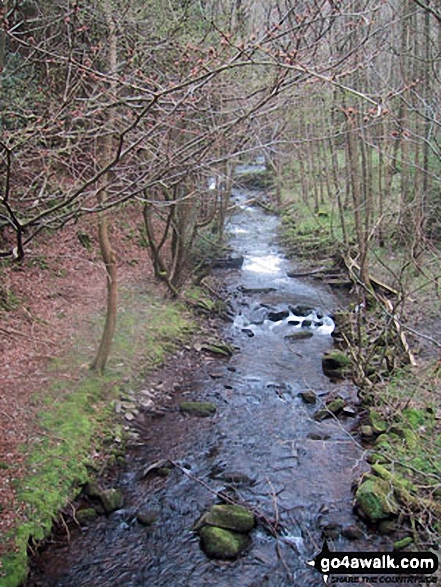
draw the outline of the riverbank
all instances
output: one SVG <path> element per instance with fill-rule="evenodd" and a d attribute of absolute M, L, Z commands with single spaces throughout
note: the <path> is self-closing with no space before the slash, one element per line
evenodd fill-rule
<path fill-rule="evenodd" d="M 4 587 L 16 587 L 26 578 L 29 554 L 37 543 L 48 535 L 58 514 L 78 493 L 87 480 L 123 457 L 130 422 L 136 409 L 131 398 L 139 379 L 158 366 L 170 352 L 185 341 L 195 324 L 185 305 L 171 301 L 153 280 L 146 251 L 126 235 L 137 230 L 136 225 L 126 218 L 124 228 L 113 236 L 125 251 L 125 258 L 120 260 L 120 281 L 126 284 L 120 291 L 117 331 L 107 371 L 103 378 L 92 374 L 88 368 L 100 338 L 103 319 L 99 311 L 104 302 L 105 280 L 93 238 L 87 254 L 74 233 L 67 231 L 61 234 L 57 254 L 43 244 L 29 254 L 24 282 L 19 266 L 3 272 L 3 282 L 8 284 L 8 298 L 2 310 L 2 385 L 0 395 L 1 411 L 2 451 L 0 457 L 1 479 L 1 518 L 0 537 L 1 553 L 0 584 Z"/>
<path fill-rule="evenodd" d="M 390 291 L 376 284 L 366 303 L 366 291 L 358 287 L 344 260 L 350 256 L 343 244 L 343 237 L 338 225 L 337 212 L 324 206 L 316 213 L 298 200 L 292 200 L 290 192 L 286 192 L 282 218 L 281 239 L 289 254 L 302 256 L 309 265 L 313 259 L 317 271 L 312 271 L 311 277 L 328 283 L 332 287 L 354 289 L 354 305 L 340 317 L 347 352 L 352 362 L 353 376 L 360 389 L 363 410 L 358 430 L 364 447 L 369 451 L 368 459 L 372 466 L 371 475 L 367 480 L 380 481 L 396 500 L 393 513 L 377 511 L 372 518 L 360 511 L 376 529 L 388 534 L 400 548 L 413 543 L 413 548 L 432 548 L 441 541 L 441 494 L 439 484 L 441 469 L 439 457 L 441 450 L 441 415 L 439 408 L 441 397 L 439 354 L 439 298 L 435 276 L 435 256 L 427 255 L 420 270 L 405 265 L 404 251 L 397 250 L 393 255 L 386 249 L 373 251 L 370 261 L 370 273 Z M 349 221 L 346 226 L 349 243 L 353 232 Z M 363 301 L 365 305 L 358 314 L 356 304 Z M 335 263 L 328 264 L 331 255 Z M 395 317 L 400 309 L 400 318 Z"/>

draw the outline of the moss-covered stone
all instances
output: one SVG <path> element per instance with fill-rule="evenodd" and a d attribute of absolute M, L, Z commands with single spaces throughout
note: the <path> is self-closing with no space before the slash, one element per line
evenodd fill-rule
<path fill-rule="evenodd" d="M 395 542 L 393 546 L 394 550 L 401 550 L 413 543 L 413 538 L 409 536 Z"/>
<path fill-rule="evenodd" d="M 216 406 L 209 402 L 186 401 L 181 403 L 179 407 L 180 411 L 184 413 L 192 416 L 203 417 L 208 417 L 212 415 L 216 412 Z"/>
<path fill-rule="evenodd" d="M 349 376 L 352 370 L 352 363 L 349 357 L 341 351 L 334 349 L 333 350 L 326 352 L 322 358 L 322 369 L 324 374 L 331 378 L 343 378 Z"/>
<path fill-rule="evenodd" d="M 116 488 L 113 488 L 102 491 L 100 497 L 105 513 L 110 513 L 119 509 L 123 506 L 124 502 L 123 494 L 121 490 Z"/>
<path fill-rule="evenodd" d="M 255 524 L 255 519 L 254 514 L 242 506 L 236 505 L 214 505 L 206 515 L 204 519 L 205 524 L 235 531 L 241 533 L 246 533 L 251 531 Z"/>
<path fill-rule="evenodd" d="M 371 409 L 369 412 L 369 418 L 370 424 L 375 432 L 375 433 L 380 434 L 386 432 L 388 428 L 388 423 L 380 417 L 380 415 L 375 410 Z"/>
<path fill-rule="evenodd" d="M 366 516 L 373 522 L 388 518 L 389 516 L 398 512 L 398 506 L 394 497 L 390 484 L 384 480 L 376 477 L 370 476 L 359 486 L 355 496 L 357 505 Z"/>
<path fill-rule="evenodd" d="M 332 417 L 332 415 L 338 415 L 343 409 L 345 405 L 345 401 L 341 398 L 336 398 L 325 405 L 325 407 L 318 410 L 314 415 L 314 419 L 320 422 L 328 418 Z"/>
<path fill-rule="evenodd" d="M 200 536 L 202 550 L 210 557 L 223 560 L 233 559 L 240 555 L 243 551 L 249 547 L 251 540 L 246 534 L 239 533 L 229 530 L 212 526 L 206 526 L 201 529 Z"/>
<path fill-rule="evenodd" d="M 76 518 L 79 524 L 81 525 L 85 525 L 97 518 L 98 514 L 96 510 L 93 508 L 85 508 L 78 510 L 76 513 Z"/>

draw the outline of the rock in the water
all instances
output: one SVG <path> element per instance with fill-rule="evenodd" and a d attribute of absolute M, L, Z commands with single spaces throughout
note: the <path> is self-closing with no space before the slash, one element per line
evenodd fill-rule
<path fill-rule="evenodd" d="M 141 508 L 137 513 L 136 517 L 138 522 L 143 525 L 150 526 L 154 524 L 157 520 L 159 515 L 157 511 L 147 508 Z"/>
<path fill-rule="evenodd" d="M 214 526 L 225 529 L 241 533 L 246 533 L 251 531 L 255 524 L 255 519 L 254 514 L 242 506 L 226 504 L 227 505 L 214 505 L 205 516 L 204 520 L 206 525 Z"/>
<path fill-rule="evenodd" d="M 286 323 L 291 326 L 296 326 L 300 325 L 301 322 L 298 320 L 290 320 Z"/>
<path fill-rule="evenodd" d="M 385 519 L 398 512 L 398 506 L 393 495 L 391 486 L 387 481 L 370 475 L 359 487 L 355 496 L 356 502 L 358 506 L 368 519 L 374 522 Z"/>
<path fill-rule="evenodd" d="M 249 547 L 251 540 L 248 535 L 221 528 L 212 526 L 206 526 L 201 529 L 200 536 L 202 550 L 210 557 L 223 560 L 233 559 L 239 556 L 243 551 Z"/>
<path fill-rule="evenodd" d="M 315 392 L 311 390 L 305 390 L 307 391 L 300 392 L 299 395 L 305 403 L 310 404 L 315 404 L 317 400 L 317 396 Z"/>
<path fill-rule="evenodd" d="M 312 326 L 312 320 L 303 320 L 302 324 L 302 328 L 308 328 Z"/>
<path fill-rule="evenodd" d="M 220 269 L 239 269 L 242 267 L 244 260 L 244 256 L 230 256 L 232 257 L 217 258 L 213 263 L 213 268 Z"/>
<path fill-rule="evenodd" d="M 317 421 L 322 421 L 333 416 L 339 415 L 342 411 L 345 405 L 345 401 L 341 398 L 337 398 L 327 403 L 325 407 L 317 411 L 314 415 L 314 419 Z"/>
<path fill-rule="evenodd" d="M 352 365 L 350 358 L 342 352 L 334 349 L 325 353 L 322 359 L 322 370 L 325 375 L 331 378 L 343 378 L 347 376 L 351 373 Z"/>
<path fill-rule="evenodd" d="M 209 402 L 185 401 L 180 404 L 179 407 L 180 411 L 184 413 L 192 416 L 203 417 L 208 417 L 212 415 L 216 412 L 216 406 Z"/>
<path fill-rule="evenodd" d="M 303 340 L 311 338 L 314 334 L 310 331 L 306 330 L 300 330 L 293 333 L 286 335 L 285 338 L 292 341 L 299 340 Z"/>
<path fill-rule="evenodd" d="M 272 311 L 268 313 L 267 318 L 269 320 L 273 322 L 278 322 L 283 320 L 289 316 L 289 312 L 285 310 L 281 311 L 275 312 Z"/>
<path fill-rule="evenodd" d="M 294 315 L 297 316 L 305 317 L 312 313 L 313 310 L 309 307 L 307 306 L 298 305 L 294 306 L 289 306 L 289 308 Z"/>
<path fill-rule="evenodd" d="M 251 486 L 256 484 L 256 480 L 243 473 L 236 471 L 227 471 L 222 472 L 218 478 L 228 483 L 235 485 L 247 485 Z"/>
<path fill-rule="evenodd" d="M 357 526 L 353 525 L 349 525 L 344 527 L 341 532 L 342 536 L 343 536 L 349 540 L 358 540 L 362 538 L 363 538 L 364 534 L 363 530 Z"/>
<path fill-rule="evenodd" d="M 213 379 L 221 379 L 223 376 L 224 378 L 224 370 L 223 368 L 219 368 L 213 367 L 209 372 L 209 376 Z"/>
<path fill-rule="evenodd" d="M 307 438 L 310 440 L 317 441 L 326 441 L 330 439 L 331 438 L 329 434 L 323 434 L 312 432 L 311 432 L 307 434 Z"/>
<path fill-rule="evenodd" d="M 246 334 L 250 338 L 255 336 L 255 335 L 252 329 L 248 328 L 243 328 L 242 331 L 242 333 Z"/>
<path fill-rule="evenodd" d="M 123 506 L 124 500 L 123 494 L 121 490 L 116 488 L 110 488 L 112 489 L 103 490 L 100 496 L 101 501 L 104 509 L 106 513 L 110 513 L 119 509 Z"/>

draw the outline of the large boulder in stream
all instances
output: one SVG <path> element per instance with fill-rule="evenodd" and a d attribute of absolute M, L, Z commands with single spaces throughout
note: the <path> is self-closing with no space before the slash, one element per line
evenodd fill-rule
<path fill-rule="evenodd" d="M 209 512 L 205 514 L 203 520 L 206 525 L 214 526 L 235 531 L 241 533 L 246 533 L 251 531 L 255 524 L 255 519 L 254 514 L 242 506 L 236 505 L 214 505 Z"/>
<path fill-rule="evenodd" d="M 251 543 L 251 539 L 249 534 L 255 525 L 255 518 L 254 514 L 243 506 L 231 504 L 223 504 L 219 505 L 215 505 L 199 519 L 194 528 L 200 532 L 201 549 L 210 557 L 223 560 L 235 558 L 248 548 Z"/>
<path fill-rule="evenodd" d="M 201 541 L 201 548 L 209 557 L 224 560 L 233 559 L 239 556 L 245 550 L 249 547 L 251 540 L 248 535 L 213 526 L 206 526 L 201 529 L 200 535 Z"/>

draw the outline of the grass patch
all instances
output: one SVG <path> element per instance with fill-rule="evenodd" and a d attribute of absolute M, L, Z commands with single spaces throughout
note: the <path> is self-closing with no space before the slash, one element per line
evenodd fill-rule
<path fill-rule="evenodd" d="M 140 379 L 140 372 L 144 375 L 159 365 L 173 348 L 188 335 L 193 326 L 183 305 L 162 299 L 150 293 L 128 290 L 121 294 L 118 326 L 106 375 L 100 377 L 90 372 L 87 367 L 99 338 L 101 318 L 95 322 L 90 332 L 80 334 L 74 343 L 70 354 L 53 362 L 50 369 L 52 381 L 39 402 L 42 408 L 38 416 L 35 438 L 22 449 L 26 455 L 27 474 L 17 482 L 17 494 L 24 507 L 24 520 L 16 530 L 13 539 L 16 550 L 3 558 L 0 580 L 1 587 L 16 587 L 25 579 L 27 571 L 27 553 L 28 545 L 41 540 L 50 532 L 53 521 L 62 507 L 77 495 L 95 467 L 91 455 L 100 462 L 106 457 L 106 442 L 112 441 L 119 427 L 115 425 L 113 402 Z"/>

